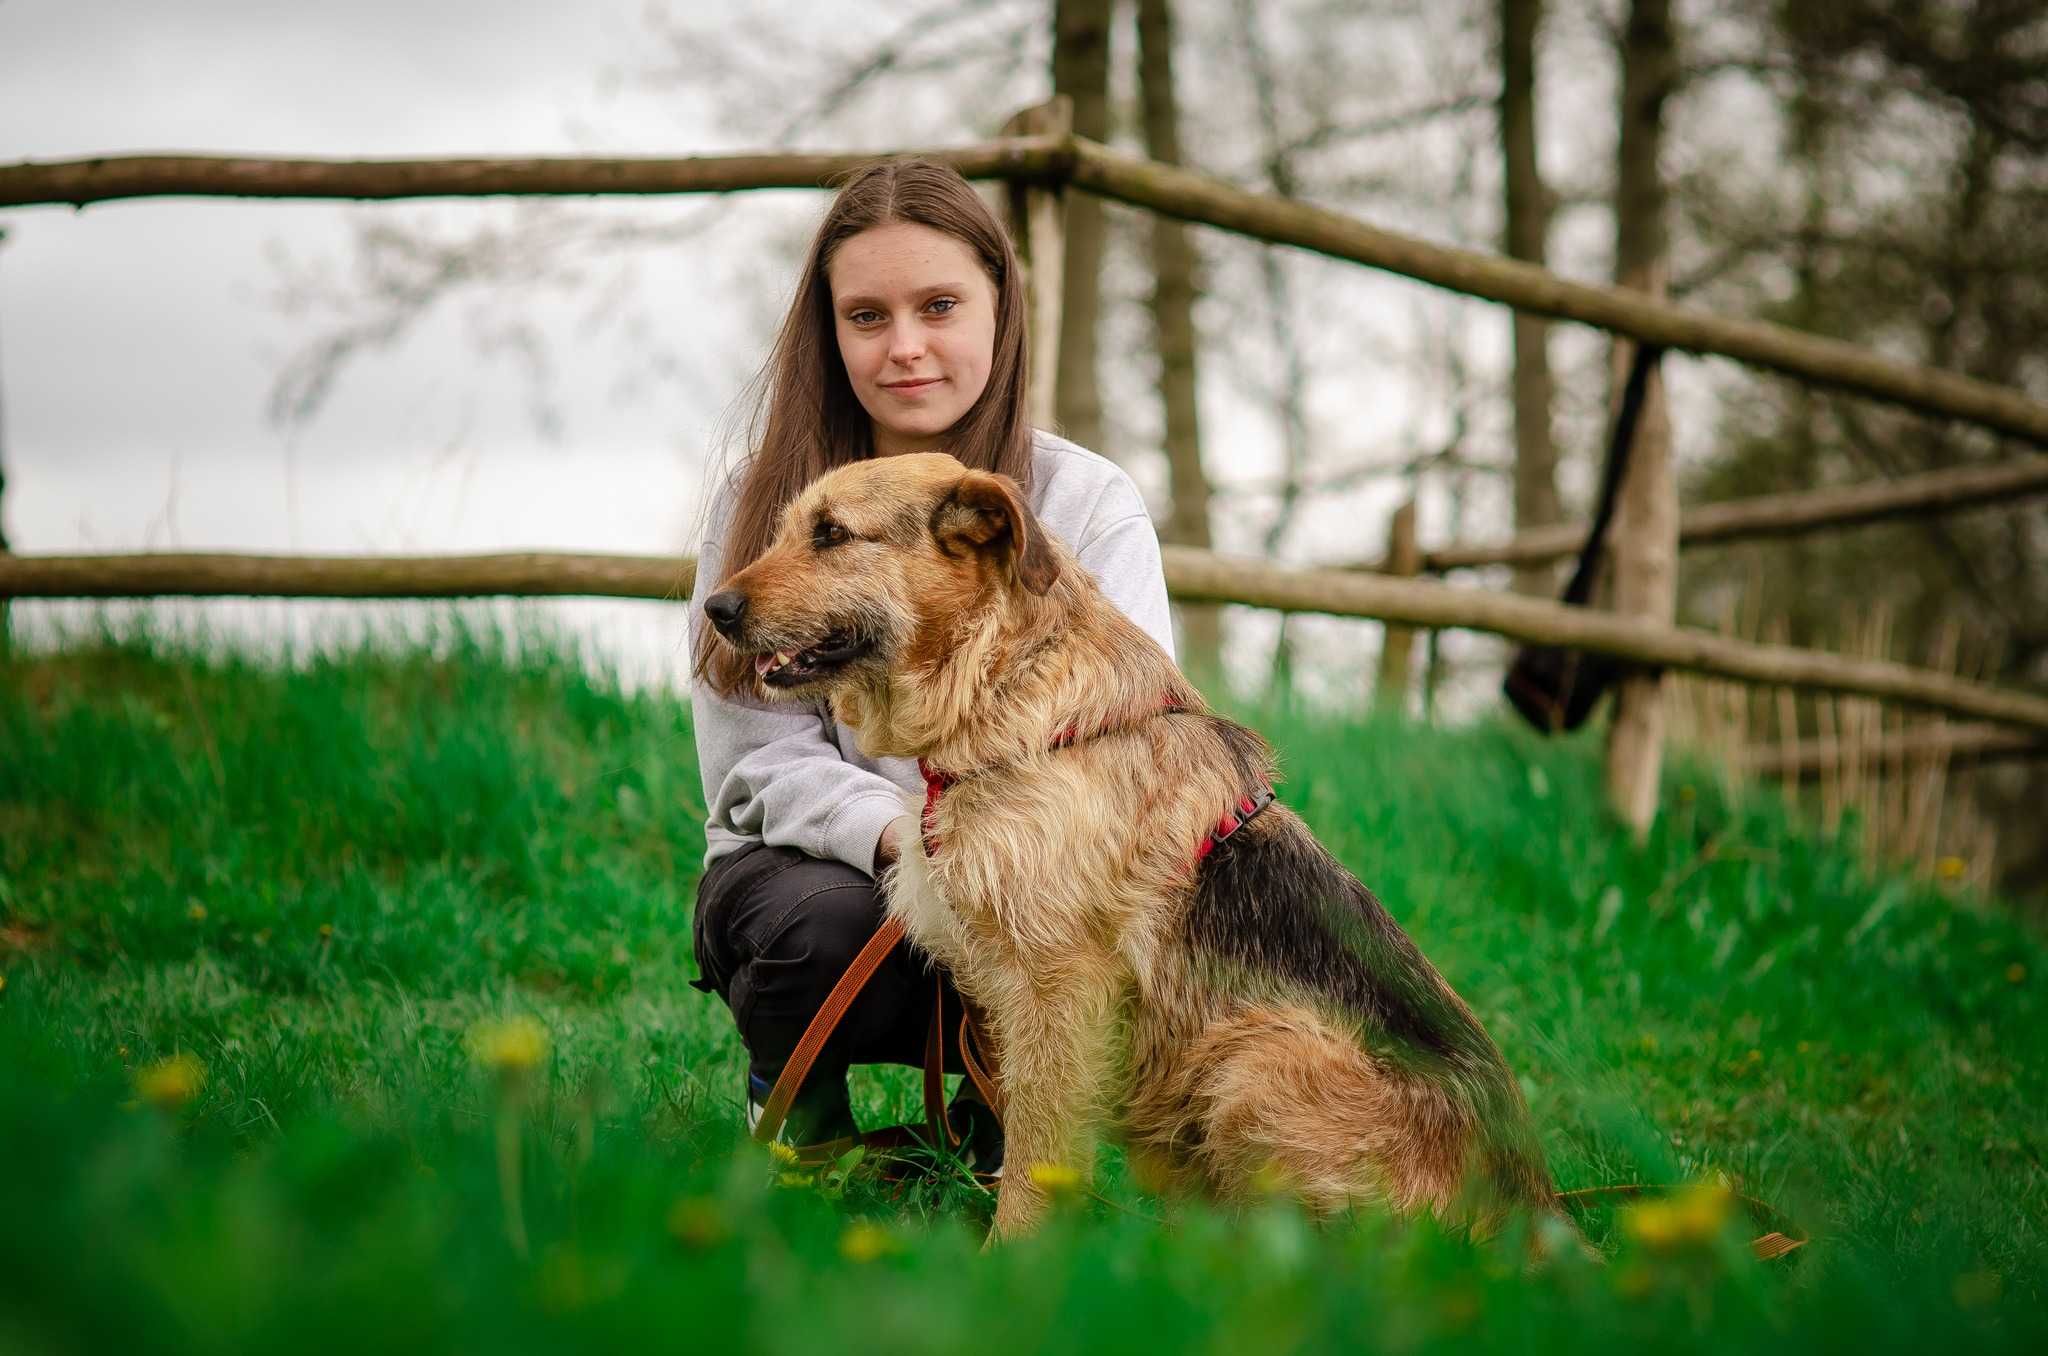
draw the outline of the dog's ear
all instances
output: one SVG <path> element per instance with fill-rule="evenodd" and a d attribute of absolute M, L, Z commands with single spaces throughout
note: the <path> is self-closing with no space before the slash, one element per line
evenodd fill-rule
<path fill-rule="evenodd" d="M 1033 594 L 1044 595 L 1058 577 L 1060 566 L 1042 529 L 1024 503 L 1016 483 L 1005 475 L 970 469 L 951 489 L 932 512 L 931 531 L 943 551 L 1002 551 L 1020 584 Z"/>

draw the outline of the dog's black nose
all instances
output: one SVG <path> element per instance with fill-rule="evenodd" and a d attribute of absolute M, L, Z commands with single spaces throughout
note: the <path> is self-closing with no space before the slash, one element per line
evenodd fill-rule
<path fill-rule="evenodd" d="M 719 632 L 729 638 L 735 638 L 736 632 L 746 608 L 746 594 L 737 590 L 726 590 L 715 594 L 707 599 L 704 606 L 706 614 Z"/>

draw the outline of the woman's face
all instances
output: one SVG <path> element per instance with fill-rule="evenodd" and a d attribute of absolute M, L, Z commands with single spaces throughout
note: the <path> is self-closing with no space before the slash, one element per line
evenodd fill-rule
<path fill-rule="evenodd" d="M 996 288 L 975 254 L 958 238 L 924 225 L 897 222 L 871 228 L 844 241 L 827 267 L 838 346 L 853 391 L 872 421 L 875 455 L 943 449 L 944 435 L 978 401 L 989 379 L 994 344 Z"/>

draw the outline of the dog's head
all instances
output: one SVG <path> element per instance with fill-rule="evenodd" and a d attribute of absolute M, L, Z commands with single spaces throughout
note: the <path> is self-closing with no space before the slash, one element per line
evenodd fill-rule
<path fill-rule="evenodd" d="M 776 537 L 762 555 L 705 601 L 706 615 L 720 637 L 752 662 L 758 681 L 773 695 L 829 696 L 858 684 L 881 688 L 891 673 L 943 660 L 965 623 L 999 605 L 1008 590 L 1043 596 L 1060 574 L 1059 558 L 1010 478 L 970 469 L 945 454 L 913 454 L 868 460 L 837 469 L 814 482 L 786 507 Z"/>

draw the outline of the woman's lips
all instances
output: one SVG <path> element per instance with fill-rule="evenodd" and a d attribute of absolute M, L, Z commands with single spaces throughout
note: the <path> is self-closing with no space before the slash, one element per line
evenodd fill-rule
<path fill-rule="evenodd" d="M 919 393 L 932 387 L 939 383 L 940 378 L 929 378 L 912 381 L 884 384 L 885 388 L 899 395 L 907 395 Z"/>

